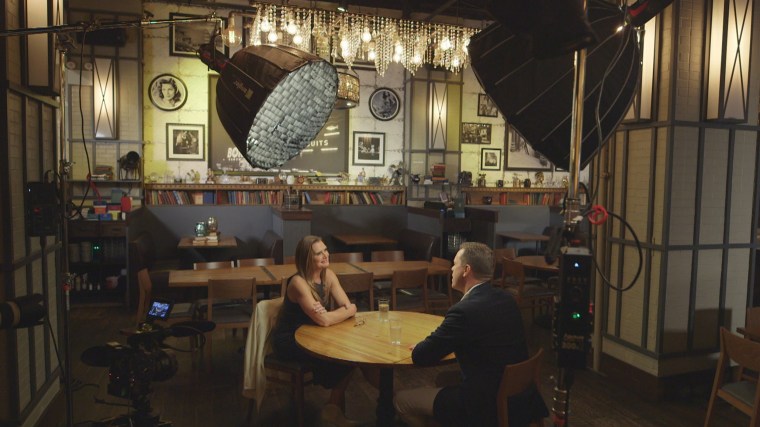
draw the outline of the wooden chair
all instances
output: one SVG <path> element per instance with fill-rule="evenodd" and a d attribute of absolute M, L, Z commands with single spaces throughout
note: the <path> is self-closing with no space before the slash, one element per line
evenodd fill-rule
<path fill-rule="evenodd" d="M 497 248 L 493 249 L 492 254 L 493 252 L 494 271 L 492 284 L 499 286 L 501 285 L 501 279 L 503 270 L 502 267 L 502 261 L 504 258 L 511 259 L 515 259 L 517 255 L 515 249 L 511 247 L 507 248 Z"/>
<path fill-rule="evenodd" d="M 427 268 L 412 270 L 398 270 L 393 272 L 391 283 L 391 293 L 390 298 L 391 310 L 415 311 L 428 312 L 427 300 L 427 284 L 428 272 Z"/>
<path fill-rule="evenodd" d="M 274 265 L 275 263 L 274 258 L 247 258 L 243 259 L 238 259 L 236 263 L 238 268 L 240 267 L 253 266 L 257 266 Z"/>
<path fill-rule="evenodd" d="M 442 308 L 444 312 L 453 304 L 453 298 L 451 286 L 451 275 L 449 274 L 443 276 L 438 275 L 434 276 L 429 276 L 429 287 L 427 293 L 427 306 L 432 311 L 436 311 L 437 308 Z M 431 264 L 438 265 L 450 269 L 452 265 L 452 262 L 446 259 L 435 256 L 431 258 Z M 440 287 L 446 288 L 443 291 Z"/>
<path fill-rule="evenodd" d="M 760 307 L 751 307 L 747 309 L 746 315 L 745 326 L 737 328 L 737 332 L 741 334 L 746 338 L 760 343 Z M 745 372 L 740 366 L 739 371 L 739 378 L 746 379 L 754 381 L 758 381 L 758 372 L 749 371 Z"/>
<path fill-rule="evenodd" d="M 501 286 L 503 287 L 515 297 L 517 303 L 520 308 L 530 308 L 534 318 L 536 309 L 545 306 L 551 314 L 553 311 L 555 291 L 541 285 L 526 282 L 524 266 L 519 262 L 505 258 L 502 258 L 502 270 Z"/>
<path fill-rule="evenodd" d="M 508 398 L 519 394 L 534 386 L 539 389 L 539 377 L 543 353 L 543 349 L 540 348 L 537 353 L 526 361 L 515 364 L 505 366 L 497 396 L 497 403 L 498 427 L 509 427 L 508 408 Z M 543 419 L 532 420 L 530 426 L 543 426 Z"/>
<path fill-rule="evenodd" d="M 373 273 L 370 272 L 366 273 L 340 274 L 337 276 L 341 286 L 349 296 L 349 299 L 357 294 L 366 292 L 368 294 L 367 307 L 369 311 L 374 311 L 374 298 Z M 352 302 L 358 303 L 359 299 L 354 297 L 354 301 Z"/>
<path fill-rule="evenodd" d="M 193 264 L 193 270 L 210 270 L 215 269 L 234 268 L 235 266 L 233 261 L 216 261 L 212 262 L 197 262 Z"/>
<path fill-rule="evenodd" d="M 137 278 L 139 291 L 136 318 L 137 325 L 145 321 L 150 302 L 153 296 L 153 287 L 149 272 L 147 268 L 143 268 L 137 272 Z M 175 303 L 169 317 L 166 321 L 161 321 L 167 324 L 171 324 L 182 321 L 192 320 L 196 309 L 192 303 Z"/>
<path fill-rule="evenodd" d="M 387 250 L 385 251 L 371 251 L 371 262 L 390 261 L 405 261 L 403 250 Z"/>
<path fill-rule="evenodd" d="M 345 253 L 330 253 L 330 262 L 344 262 L 348 263 L 355 262 L 363 262 L 363 253 L 359 252 L 349 252 Z"/>
<path fill-rule="evenodd" d="M 712 417 L 716 398 L 719 397 L 750 417 L 750 426 L 756 427 L 760 425 L 760 382 L 744 380 L 732 381 L 728 375 L 728 371 L 732 362 L 737 364 L 741 367 L 749 370 L 760 371 L 760 343 L 733 334 L 724 328 L 720 329 L 720 353 L 713 386 L 708 405 L 704 426 L 708 426 Z"/>
<path fill-rule="evenodd" d="M 206 307 L 206 319 L 216 324 L 215 331 L 227 329 L 248 328 L 251 316 L 251 308 L 245 309 L 246 305 L 250 306 L 255 294 L 255 278 L 247 279 L 211 279 L 208 283 L 208 303 Z M 205 349 L 207 367 L 211 368 L 212 342 L 211 337 L 214 331 L 207 333 L 206 351 Z M 227 304 L 227 300 L 233 303 Z"/>
<path fill-rule="evenodd" d="M 258 368 L 253 364 L 262 362 L 262 360 L 253 356 L 256 346 L 263 343 L 255 341 L 264 337 L 263 347 L 263 368 L 266 380 L 291 387 L 296 408 L 297 424 L 300 427 L 304 426 L 304 387 L 311 382 L 308 377 L 312 368 L 308 365 L 279 359 L 272 351 L 269 339 L 284 301 L 282 297 L 270 300 L 261 301 L 256 307 L 249 331 L 245 355 L 244 396 L 252 400 L 250 400 L 246 425 L 250 425 L 254 407 L 264 396 L 266 390 L 256 390 L 251 382 L 255 382 L 255 376 L 250 372 Z M 288 281 L 284 278 L 281 283 L 283 294 Z M 255 396 L 259 396 L 257 401 Z"/>

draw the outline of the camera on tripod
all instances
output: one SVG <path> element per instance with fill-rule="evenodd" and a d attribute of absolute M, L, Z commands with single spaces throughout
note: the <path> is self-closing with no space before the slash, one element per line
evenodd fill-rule
<path fill-rule="evenodd" d="M 173 305 L 170 301 L 162 299 L 153 299 L 146 319 L 134 333 L 127 338 L 127 345 L 113 343 L 88 348 L 81 355 L 82 362 L 90 366 L 99 367 L 107 367 L 109 371 L 108 394 L 120 398 L 130 399 L 134 413 L 94 423 L 93 426 L 111 426 L 161 427 L 172 426 L 170 422 L 160 420 L 159 415 L 153 412 L 150 404 L 149 395 L 152 390 L 151 385 L 152 381 L 165 381 L 173 377 L 178 369 L 176 355 L 162 342 L 168 337 L 189 337 L 209 332 L 215 328 L 215 323 L 208 321 L 192 321 L 180 322 L 167 327 L 162 327 L 155 324 L 155 320 L 169 318 Z"/>

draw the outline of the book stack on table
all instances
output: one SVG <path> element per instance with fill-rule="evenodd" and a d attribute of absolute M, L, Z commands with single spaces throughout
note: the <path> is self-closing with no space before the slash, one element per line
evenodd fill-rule
<path fill-rule="evenodd" d="M 213 232 L 208 234 L 205 238 L 206 240 L 205 244 L 211 246 L 218 245 L 219 243 L 218 233 L 217 232 Z"/>
<path fill-rule="evenodd" d="M 207 238 L 205 237 L 199 237 L 197 236 L 193 238 L 192 243 L 194 245 L 206 245 L 207 242 Z"/>

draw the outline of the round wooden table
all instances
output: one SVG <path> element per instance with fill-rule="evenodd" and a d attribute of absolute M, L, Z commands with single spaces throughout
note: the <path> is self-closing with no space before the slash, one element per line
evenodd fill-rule
<path fill-rule="evenodd" d="M 401 320 L 402 328 L 401 346 L 390 344 L 389 322 L 381 322 L 378 312 L 372 312 L 361 312 L 357 314 L 358 324 L 353 317 L 338 324 L 327 327 L 312 325 L 303 325 L 296 332 L 295 337 L 297 344 L 309 353 L 317 357 L 332 361 L 363 366 L 376 367 L 380 369 L 380 390 L 376 412 L 378 426 L 393 426 L 395 411 L 392 401 L 393 397 L 393 368 L 398 367 L 413 366 L 409 347 L 423 340 L 441 324 L 443 317 L 424 313 L 393 311 L 389 312 L 389 319 Z M 449 354 L 442 362 L 454 361 L 454 354 Z"/>
<path fill-rule="evenodd" d="M 519 262 L 528 268 L 556 273 L 559 273 L 559 268 L 558 261 L 555 261 L 555 263 L 549 264 L 546 261 L 544 255 L 531 255 L 529 256 L 524 256 L 516 257 L 515 261 Z"/>

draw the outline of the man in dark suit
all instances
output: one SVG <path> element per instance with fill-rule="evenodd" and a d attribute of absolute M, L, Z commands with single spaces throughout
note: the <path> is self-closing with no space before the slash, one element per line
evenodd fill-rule
<path fill-rule="evenodd" d="M 394 400 L 399 416 L 410 426 L 425 425 L 425 419 L 432 416 L 441 424 L 447 426 L 473 426 L 484 427 L 497 425 L 496 396 L 505 366 L 526 360 L 528 356 L 521 314 L 513 297 L 505 291 L 492 287 L 489 282 L 493 273 L 493 261 L 491 248 L 481 243 L 468 242 L 461 245 L 452 265 L 452 287 L 464 294 L 463 299 L 449 309 L 442 324 L 426 339 L 414 346 L 412 357 L 415 365 L 434 365 L 449 353 L 454 352 L 461 369 L 461 383 L 440 388 L 429 387 L 402 391 L 398 392 Z M 531 420 L 548 416 L 548 411 L 536 388 L 510 399 L 508 404 L 510 427 L 526 426 Z"/>

